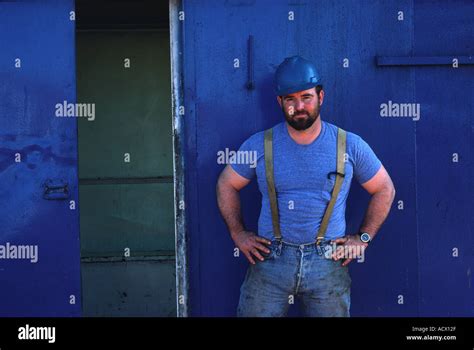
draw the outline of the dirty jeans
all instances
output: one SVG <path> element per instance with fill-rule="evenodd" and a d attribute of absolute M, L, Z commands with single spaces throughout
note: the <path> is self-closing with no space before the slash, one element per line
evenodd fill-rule
<path fill-rule="evenodd" d="M 271 243 L 269 254 L 264 254 L 265 261 L 256 261 L 256 265 L 250 265 L 240 291 L 240 298 L 237 313 L 238 317 L 278 317 L 285 316 L 291 304 L 295 301 L 299 301 L 304 315 L 310 317 L 349 317 L 351 280 L 347 266 L 342 266 L 342 260 L 336 261 L 327 258 L 325 254 L 320 255 L 315 244 L 297 245 L 283 242 L 279 245 L 276 240 Z M 329 242 L 325 242 L 320 246 L 324 249 L 330 249 Z"/>

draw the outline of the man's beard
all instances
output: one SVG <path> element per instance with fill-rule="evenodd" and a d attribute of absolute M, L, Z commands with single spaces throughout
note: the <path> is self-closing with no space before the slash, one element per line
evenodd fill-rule
<path fill-rule="evenodd" d="M 285 117 L 285 118 L 289 125 L 295 129 L 300 131 L 305 130 L 311 127 L 318 118 L 320 113 L 320 104 L 318 103 L 313 113 L 309 113 L 305 111 L 300 112 L 296 112 L 292 115 L 287 114 L 285 110 L 282 107 Z M 299 116 L 300 115 L 306 115 L 306 118 Z"/>

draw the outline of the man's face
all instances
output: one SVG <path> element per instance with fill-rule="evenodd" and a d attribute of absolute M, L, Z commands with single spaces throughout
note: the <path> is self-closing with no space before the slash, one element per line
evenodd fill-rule
<path fill-rule="evenodd" d="M 305 130 L 312 126 L 314 122 L 318 119 L 322 102 L 324 95 L 323 91 L 320 92 L 320 98 L 317 96 L 315 87 L 310 89 L 301 91 L 283 96 L 282 98 L 278 97 L 278 101 L 285 115 L 286 120 L 290 126 L 297 130 Z"/>

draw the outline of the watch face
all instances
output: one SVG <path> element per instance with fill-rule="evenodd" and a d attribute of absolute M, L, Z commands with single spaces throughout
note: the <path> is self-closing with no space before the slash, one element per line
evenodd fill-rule
<path fill-rule="evenodd" d="M 360 236 L 361 241 L 365 243 L 368 243 L 371 239 L 369 234 L 367 233 L 362 233 Z"/>

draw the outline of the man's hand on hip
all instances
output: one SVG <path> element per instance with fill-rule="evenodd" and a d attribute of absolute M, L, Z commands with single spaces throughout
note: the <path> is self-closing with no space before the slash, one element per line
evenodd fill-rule
<path fill-rule="evenodd" d="M 247 258 L 251 264 L 255 264 L 254 257 L 262 261 L 264 260 L 259 251 L 265 252 L 267 254 L 271 252 L 264 244 L 270 245 L 271 241 L 258 236 L 254 233 L 250 231 L 241 231 L 231 236 L 235 244 L 239 249 Z"/>
<path fill-rule="evenodd" d="M 336 249 L 332 255 L 332 259 L 336 261 L 345 258 L 342 264 L 343 267 L 347 265 L 355 258 L 362 258 L 366 248 L 368 244 L 361 241 L 359 235 L 348 235 L 331 241 L 331 243 L 338 245 Z"/>

